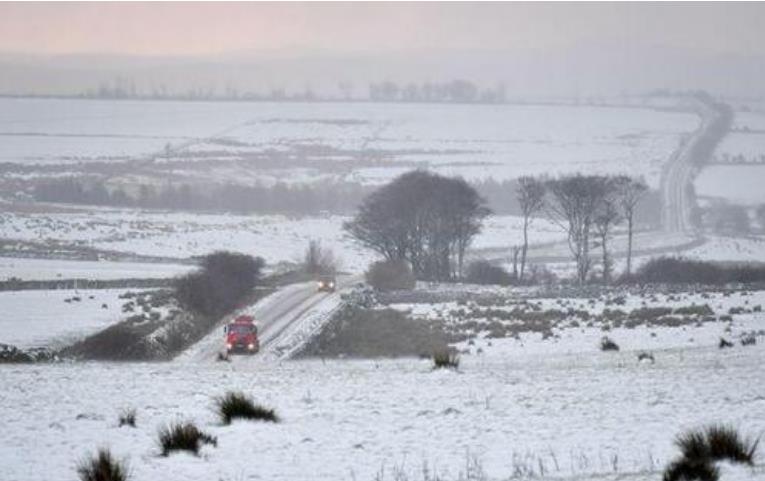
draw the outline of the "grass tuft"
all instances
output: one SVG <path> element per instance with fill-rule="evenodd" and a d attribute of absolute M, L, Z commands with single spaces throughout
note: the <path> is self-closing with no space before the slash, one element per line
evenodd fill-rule
<path fill-rule="evenodd" d="M 664 474 L 663 481 L 719 481 L 719 472 L 715 466 L 716 462 L 725 460 L 731 462 L 749 465 L 754 465 L 754 459 L 759 440 L 747 440 L 742 438 L 734 428 L 722 425 L 712 425 L 702 429 L 689 431 L 678 436 L 675 442 L 683 455 L 666 467 Z"/>
<path fill-rule="evenodd" d="M 119 415 L 119 426 L 121 427 L 123 426 L 136 427 L 136 410 L 133 408 L 125 408 Z"/>
<path fill-rule="evenodd" d="M 754 464 L 754 455 L 760 439 L 751 440 L 743 439 L 735 429 L 729 426 L 719 425 L 713 425 L 706 428 L 706 438 L 710 457 L 714 460 L 727 460 L 734 462 L 752 465 Z"/>
<path fill-rule="evenodd" d="M 456 351 L 448 349 L 442 349 L 433 353 L 432 358 L 434 366 L 434 369 L 446 368 L 457 369 L 460 361 L 458 353 Z"/>
<path fill-rule="evenodd" d="M 619 351 L 619 346 L 612 340 L 609 337 L 605 336 L 601 339 L 601 346 L 600 346 L 602 351 Z"/>
<path fill-rule="evenodd" d="M 124 463 L 115 459 L 109 449 L 98 449 L 97 455 L 85 459 L 79 462 L 77 468 L 78 477 L 82 481 L 126 481 L 129 477 L 128 469 Z"/>
<path fill-rule="evenodd" d="M 203 444 L 209 444 L 213 446 L 217 446 L 217 439 L 210 435 L 201 431 L 191 422 L 169 424 L 159 430 L 159 442 L 161 450 L 163 456 L 167 456 L 174 451 L 188 451 L 197 455 L 200 449 Z"/>
<path fill-rule="evenodd" d="M 216 400 L 217 410 L 221 420 L 225 424 L 230 424 L 233 419 L 260 420 L 272 422 L 278 422 L 278 418 L 273 409 L 269 409 L 254 403 L 251 398 L 240 392 L 229 392 Z"/>
<path fill-rule="evenodd" d="M 728 348 L 732 348 L 733 347 L 733 343 L 721 337 L 718 345 L 720 349 Z"/>
<path fill-rule="evenodd" d="M 672 462 L 665 470 L 663 476 L 663 481 L 719 481 L 719 472 L 718 468 L 711 464 L 704 462 L 699 462 L 693 461 L 683 458 Z"/>
<path fill-rule="evenodd" d="M 650 361 L 651 363 L 655 363 L 655 358 L 653 354 L 648 352 L 643 351 L 643 352 L 638 353 L 638 361 Z"/>

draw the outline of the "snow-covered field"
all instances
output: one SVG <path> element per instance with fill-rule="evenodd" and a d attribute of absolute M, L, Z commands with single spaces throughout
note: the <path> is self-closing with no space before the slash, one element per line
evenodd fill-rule
<path fill-rule="evenodd" d="M 123 319 L 129 314 L 122 313 L 121 306 L 125 301 L 118 296 L 128 291 L 124 289 L 102 289 L 100 290 L 40 290 L 0 292 L 0 344 L 9 344 L 21 348 L 62 346 L 77 339 L 93 333 Z"/>
<path fill-rule="evenodd" d="M 765 237 L 760 236 L 743 238 L 715 236 L 709 236 L 704 244 L 682 254 L 688 257 L 709 260 L 747 262 L 761 262 L 765 261 Z"/>
<path fill-rule="evenodd" d="M 764 431 L 765 389 L 761 371 L 765 350 L 761 345 L 724 351 L 708 348 L 659 351 L 655 365 L 638 363 L 633 353 L 544 354 L 510 359 L 464 356 L 459 371 L 432 371 L 429 361 L 307 361 L 253 365 L 217 363 L 189 367 L 170 364 L 87 364 L 0 366 L 0 400 L 5 434 L 0 440 L 0 478 L 18 481 L 74 478 L 76 462 L 100 446 L 109 446 L 118 457 L 128 460 L 134 480 L 337 480 L 423 479 L 423 468 L 445 480 L 455 480 L 468 469 L 480 469 L 489 479 L 606 480 L 659 480 L 662 467 L 677 454 L 671 442 L 678 432 L 712 422 L 729 422 L 753 437 Z M 191 420 L 218 438 L 218 447 L 204 447 L 199 458 L 181 453 L 161 458 L 157 444 L 157 428 L 172 420 Z M 283 422 L 276 424 L 239 422 L 222 427 L 213 411 L 214 399 L 228 390 L 243 390 L 265 405 L 275 408 Z M 762 469 L 723 470 L 723 481 L 760 480 L 764 473 Z M 137 409 L 137 428 L 117 427 L 117 414 L 126 406 Z"/>
<path fill-rule="evenodd" d="M 325 103 L 147 102 L 45 99 L 0 99 L 0 133 L 5 137 L 0 148 L 0 161 L 26 164 L 55 164 L 96 161 L 149 160 L 189 163 L 214 160 L 255 161 L 279 157 L 285 165 L 256 168 L 243 177 L 243 169 L 228 166 L 203 172 L 207 180 L 247 182 L 325 178 L 329 168 L 335 180 L 351 180 L 366 183 L 380 183 L 413 166 L 426 166 L 444 174 L 461 175 L 469 179 L 511 179 L 524 174 L 534 175 L 586 171 L 644 176 L 652 186 L 657 186 L 661 168 L 684 134 L 693 131 L 699 120 L 692 114 L 646 108 L 557 105 L 426 105 L 359 103 Z M 174 166 L 176 176 L 184 171 L 183 165 Z"/>
<path fill-rule="evenodd" d="M 349 218 L 341 216 L 325 216 L 293 218 L 277 215 L 196 214 L 102 209 L 89 212 L 56 214 L 0 213 L 0 238 L 45 243 L 53 240 L 71 245 L 126 253 L 175 258 L 185 258 L 207 254 L 215 250 L 231 250 L 262 256 L 270 263 L 300 261 L 310 240 L 319 240 L 323 246 L 334 249 L 342 264 L 342 268 L 355 272 L 363 270 L 374 257 L 373 253 L 364 249 L 347 237 L 342 230 L 342 224 Z M 493 216 L 487 220 L 484 231 L 475 240 L 475 248 L 518 245 L 521 240 L 521 220 L 513 216 Z M 537 243 L 563 239 L 563 232 L 552 223 L 540 219 L 533 222 L 531 234 Z M 82 270 L 96 269 L 101 263 L 57 262 L 49 264 L 51 272 L 69 265 Z M 157 271 L 172 275 L 183 271 L 189 267 L 161 264 L 156 267 Z M 124 272 L 143 269 L 139 265 L 120 263 L 113 268 Z M 0 274 L 6 272 L 3 268 L 4 262 L 0 261 Z M 42 267 L 49 261 L 40 261 Z"/>
<path fill-rule="evenodd" d="M 721 198 L 737 204 L 746 205 L 759 205 L 765 203 L 765 194 L 761 185 L 765 175 L 765 111 L 738 111 L 734 113 L 733 130 L 727 134 L 716 148 L 714 156 L 718 164 L 707 166 L 702 169 L 695 181 L 696 192 L 703 196 Z"/>
<path fill-rule="evenodd" d="M 15 278 L 26 280 L 85 279 L 96 280 L 166 278 L 183 274 L 193 269 L 193 265 L 157 263 L 120 262 L 100 261 L 38 259 L 0 257 L 0 280 Z"/>
<path fill-rule="evenodd" d="M 474 353 L 478 352 L 490 358 L 505 359 L 557 353 L 567 355 L 599 352 L 601 338 L 606 335 L 617 343 L 625 351 L 647 351 L 717 346 L 721 337 L 735 342 L 754 333 L 761 341 L 765 341 L 765 314 L 761 311 L 765 303 L 765 291 L 711 291 L 668 293 L 610 295 L 597 298 L 537 297 L 514 289 L 491 286 L 451 286 L 457 292 L 466 290 L 495 301 L 481 301 L 476 303 L 442 302 L 396 303 L 387 306 L 407 313 L 416 319 L 442 322 L 468 335 L 469 340 L 459 343 L 460 350 Z M 512 313 L 517 309 L 540 313 L 547 311 L 557 312 L 549 323 L 549 334 L 544 336 L 545 316 L 536 321 L 523 321 L 521 315 L 507 321 L 501 313 Z M 497 323 L 518 327 L 518 337 L 506 332 L 504 337 L 498 337 L 492 324 Z M 708 315 L 681 314 L 684 309 L 705 307 L 710 310 Z M 672 320 L 662 322 L 661 316 L 650 314 L 650 309 L 666 309 L 675 310 L 664 315 Z M 635 310 L 644 314 L 631 316 Z M 613 316 L 621 310 L 624 316 Z M 443 290 L 442 285 L 434 290 Z"/>
<path fill-rule="evenodd" d="M 748 206 L 757 206 L 765 204 L 765 189 L 763 189 L 763 180 L 765 180 L 765 164 L 757 165 L 713 165 L 703 168 L 694 183 L 697 194 L 708 197 L 722 198 L 732 203 Z"/>

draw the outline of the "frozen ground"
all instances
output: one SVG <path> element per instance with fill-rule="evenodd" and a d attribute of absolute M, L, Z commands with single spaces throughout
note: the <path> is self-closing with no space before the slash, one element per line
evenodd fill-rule
<path fill-rule="evenodd" d="M 183 479 L 188 480 L 355 480 L 404 479 L 394 473 L 408 473 L 412 481 L 421 479 L 424 467 L 448 480 L 456 479 L 469 465 L 480 466 L 489 479 L 529 478 L 554 480 L 658 480 L 661 468 L 677 454 L 671 442 L 677 432 L 711 422 L 730 422 L 752 436 L 765 431 L 765 388 L 760 367 L 765 360 L 765 349 L 761 346 L 722 351 L 715 348 L 675 349 L 659 352 L 656 364 L 637 364 L 633 353 L 542 354 L 510 359 L 464 356 L 459 372 L 431 370 L 429 361 L 303 361 L 253 366 L 219 363 L 187 367 L 170 364 L 85 364 L 0 366 L 0 400 L 5 434 L 0 440 L 0 478 L 18 481 L 73 477 L 77 461 L 100 446 L 109 446 L 117 456 L 128 460 L 135 480 Z M 159 426 L 176 419 L 192 420 L 218 438 L 218 448 L 204 447 L 199 458 L 183 454 L 160 458 L 156 439 Z M 264 404 L 275 408 L 283 421 L 277 425 L 240 422 L 221 427 L 212 410 L 214 398 L 231 389 L 245 391 Z M 117 414 L 123 407 L 137 408 L 137 429 L 117 427 Z M 760 466 L 755 471 L 740 469 L 722 481 L 755 481 L 765 474 Z"/>
<path fill-rule="evenodd" d="M 699 174 L 695 181 L 696 192 L 701 196 L 721 198 L 733 203 L 745 205 L 759 205 L 765 203 L 765 194 L 761 188 L 762 180 L 765 176 L 765 125 L 765 111 L 736 111 L 734 117 L 732 131 L 727 134 L 716 148 L 714 155 L 717 164 L 704 167 Z"/>
<path fill-rule="evenodd" d="M 524 174 L 553 174 L 577 171 L 593 171 L 643 176 L 656 187 L 662 165 L 678 144 L 682 135 L 694 130 L 699 120 L 692 114 L 646 108 L 555 105 L 467 105 L 352 103 L 145 102 L 44 99 L 0 99 L 0 134 L 4 138 L 0 151 L 0 161 L 31 165 L 107 161 L 179 161 L 172 173 L 208 181 L 254 183 L 259 179 L 269 183 L 279 178 L 308 182 L 325 177 L 378 184 L 413 166 L 426 166 L 444 174 L 461 175 L 469 179 L 511 179 Z M 194 162 L 233 161 L 224 165 L 219 163 L 198 173 Z M 265 168 L 261 162 L 281 158 L 280 164 Z"/>
<path fill-rule="evenodd" d="M 10 344 L 20 348 L 43 347 L 56 347 L 93 333 L 125 318 L 127 314 L 122 313 L 121 306 L 126 301 L 119 299 L 119 295 L 125 293 L 127 289 L 108 289 L 104 290 L 40 290 L 0 292 L 0 344 Z M 79 301 L 71 299 L 79 296 Z"/>
<path fill-rule="evenodd" d="M 765 261 L 765 237 L 762 236 L 742 238 L 717 236 L 709 236 L 704 244 L 688 251 L 683 254 L 689 257 L 710 260 L 728 261 L 749 262 L 761 262 Z"/>
<path fill-rule="evenodd" d="M 374 258 L 374 254 L 358 245 L 344 234 L 341 224 L 350 218 L 342 216 L 325 216 L 293 218 L 277 215 L 196 214 L 102 209 L 90 212 L 72 213 L 0 213 L 0 238 L 45 243 L 55 241 L 71 245 L 128 253 L 175 258 L 184 258 L 207 254 L 215 250 L 232 250 L 262 256 L 270 263 L 300 261 L 310 240 L 320 240 L 323 246 L 334 249 L 342 264 L 341 268 L 359 272 Z M 493 216 L 486 220 L 484 231 L 475 239 L 475 248 L 516 245 L 521 242 L 520 219 L 513 216 Z M 540 219 L 533 222 L 530 234 L 537 243 L 563 239 L 563 232 L 550 222 Z M 170 275 L 182 270 L 183 266 L 163 265 L 156 270 L 165 270 Z M 124 271 L 136 269 L 137 265 L 128 264 L 118 268 Z M 81 269 L 93 268 L 86 263 Z M 0 274 L 4 271 L 0 260 Z"/>
<path fill-rule="evenodd" d="M 708 197 L 722 198 L 732 203 L 750 206 L 757 206 L 765 204 L 765 191 L 762 186 L 765 175 L 765 163 L 756 165 L 713 165 L 704 168 L 696 179 L 694 184 L 698 195 Z"/>
<path fill-rule="evenodd" d="M 96 261 L 35 259 L 0 257 L 0 280 L 15 278 L 26 280 L 85 279 L 100 280 L 162 278 L 172 277 L 185 273 L 195 267 L 191 265 L 156 263 L 145 263 Z"/>
<path fill-rule="evenodd" d="M 416 319 L 437 321 L 454 326 L 453 330 L 467 334 L 470 339 L 457 344 L 460 350 L 497 359 L 513 359 L 530 355 L 595 353 L 599 351 L 602 337 L 607 336 L 616 342 L 622 350 L 636 352 L 701 347 L 716 347 L 722 337 L 737 343 L 740 339 L 752 333 L 759 333 L 760 342 L 765 341 L 765 315 L 761 312 L 765 303 L 765 291 L 739 291 L 709 290 L 679 293 L 621 294 L 617 291 L 611 295 L 595 298 L 539 297 L 531 290 L 526 291 L 513 288 L 462 285 L 449 287 L 456 292 L 471 292 L 485 300 L 478 302 L 432 302 L 396 303 L 386 306 L 408 313 Z M 707 305 L 711 311 L 709 320 L 702 322 L 703 315 L 689 317 L 691 321 L 674 326 L 668 321 L 664 326 L 658 316 L 649 322 L 639 322 L 632 328 L 626 320 L 617 323 L 607 316 L 605 321 L 598 318 L 608 311 L 623 311 L 628 314 L 637 309 L 669 308 L 673 310 Z M 503 318 L 501 312 L 509 313 L 519 308 L 528 312 L 563 311 L 550 321 L 549 338 L 539 328 L 547 323 L 543 320 L 533 322 Z M 515 338 L 508 333 L 503 337 L 495 337 L 492 325 L 497 322 L 509 326 L 524 325 L 527 330 Z M 429 288 L 421 286 L 425 291 L 437 292 L 445 289 L 440 286 Z M 666 317 L 683 318 L 685 314 L 671 313 Z M 585 319 L 574 311 L 585 311 L 590 315 Z M 471 310 L 488 315 L 469 314 Z M 537 307 L 531 310 L 525 301 Z"/>

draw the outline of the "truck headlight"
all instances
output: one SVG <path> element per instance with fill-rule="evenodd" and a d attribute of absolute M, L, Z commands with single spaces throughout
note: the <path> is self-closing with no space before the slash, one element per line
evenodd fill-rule
<path fill-rule="evenodd" d="M 232 349 L 233 345 L 231 343 L 227 343 L 226 345 L 227 349 L 230 349 L 228 350 Z"/>
<path fill-rule="evenodd" d="M 249 343 L 251 344 L 247 344 L 249 345 L 247 346 L 249 350 L 254 350 L 254 346 L 255 347 L 253 343 Z"/>

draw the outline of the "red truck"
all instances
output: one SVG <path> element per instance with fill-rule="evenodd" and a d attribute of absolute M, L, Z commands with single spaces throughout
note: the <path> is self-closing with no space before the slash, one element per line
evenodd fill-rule
<path fill-rule="evenodd" d="M 253 317 L 248 315 L 240 315 L 235 320 L 224 327 L 224 331 L 226 338 L 226 353 L 242 352 L 250 354 L 258 353 L 259 349 L 258 331 Z"/>

